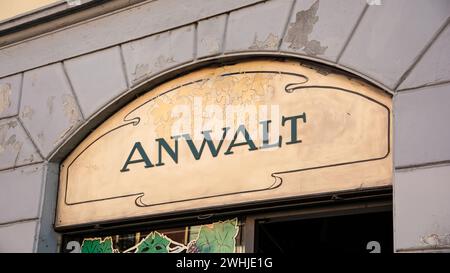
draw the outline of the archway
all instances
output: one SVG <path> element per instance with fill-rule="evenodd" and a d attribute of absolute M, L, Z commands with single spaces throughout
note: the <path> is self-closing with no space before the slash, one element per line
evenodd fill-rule
<path fill-rule="evenodd" d="M 255 217 L 255 213 L 268 209 L 277 210 L 287 206 L 295 210 L 307 203 L 334 202 L 341 199 L 350 200 L 347 195 L 368 200 L 377 195 L 389 196 L 392 181 L 391 128 L 391 99 L 389 95 L 365 82 L 342 72 L 296 61 L 260 58 L 196 70 L 156 86 L 115 113 L 93 131 L 74 149 L 61 165 L 58 205 L 55 226 L 59 231 L 83 234 L 96 234 L 95 237 L 77 237 L 81 248 L 86 250 L 113 243 L 111 235 L 98 240 L 97 229 L 114 229 L 124 225 L 130 226 L 121 233 L 145 227 L 148 232 L 145 238 L 135 239 L 135 246 L 125 249 L 111 247 L 111 251 L 137 251 L 148 238 L 166 240 L 169 244 L 164 245 L 167 252 L 188 250 L 191 241 L 176 242 L 158 231 L 148 231 L 148 225 L 171 227 L 170 223 L 190 227 L 216 220 L 212 225 L 222 229 L 225 225 L 234 226 L 236 233 L 230 240 L 243 232 L 237 226 L 251 228 L 245 219 Z M 230 251 L 236 248 L 206 250 L 200 246 L 200 251 Z M 201 231 L 193 241 L 202 240 Z M 197 218 L 214 215 L 206 221 Z M 241 245 L 248 245 L 248 238 Z M 200 231 L 208 228 L 200 225 Z"/>

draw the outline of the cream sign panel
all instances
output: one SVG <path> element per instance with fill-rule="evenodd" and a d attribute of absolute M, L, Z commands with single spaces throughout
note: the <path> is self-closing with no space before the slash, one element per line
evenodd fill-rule
<path fill-rule="evenodd" d="M 392 173 L 391 142 L 391 98 L 380 90 L 347 76 L 319 71 L 296 62 L 262 61 L 250 61 L 233 65 L 203 69 L 180 77 L 154 88 L 113 115 L 94 131 L 66 158 L 61 167 L 56 227 L 63 227 L 206 208 L 299 196 L 318 193 L 383 186 L 391 184 Z"/>

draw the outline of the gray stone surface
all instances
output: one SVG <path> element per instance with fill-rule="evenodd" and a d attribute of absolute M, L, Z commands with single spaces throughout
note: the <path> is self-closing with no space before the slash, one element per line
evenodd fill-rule
<path fill-rule="evenodd" d="M 122 43 L 129 84 L 135 84 L 164 71 L 199 58 L 220 54 L 224 50 L 228 53 L 251 51 L 277 51 L 282 37 L 281 51 L 293 52 L 331 61 L 335 61 L 352 30 L 367 1 L 343 2 L 307 0 L 297 1 L 291 14 L 292 0 L 212 0 L 166 1 L 152 1 L 113 13 L 0 49 L 0 114 L 0 118 L 19 115 L 23 128 L 16 117 L 0 120 L 0 169 L 28 164 L 32 156 L 41 161 L 36 148 L 46 157 L 82 123 L 82 115 L 71 89 L 72 84 L 84 114 L 87 118 L 127 89 L 123 70 L 118 45 Z M 349 43 L 339 63 L 392 88 L 413 63 L 450 15 L 450 2 L 446 0 L 435 0 L 432 5 L 422 0 L 382 0 L 381 5 L 370 6 Z M 45 165 L 33 165 L 0 171 L 0 252 L 56 252 L 58 235 L 52 227 L 55 208 L 59 163 Z M 425 169 L 397 170 L 394 183 L 395 244 L 397 251 L 434 251 L 436 246 L 450 250 L 449 179 L 450 165 Z M 450 115 L 450 83 L 398 93 L 395 97 L 394 110 L 394 137 L 395 167 L 402 167 L 450 160 L 450 131 L 447 119 Z M 449 31 L 447 27 L 429 49 L 399 88 L 403 89 L 449 80 Z M 15 74 L 24 71 L 22 101 L 19 110 L 21 75 Z M 61 63 L 48 64 L 63 61 L 70 77 L 68 82 Z M 193 26 L 198 20 L 197 37 Z M 28 132 L 37 147 L 29 140 Z M 232 10 L 229 16 L 222 14 Z"/>
<path fill-rule="evenodd" d="M 0 253 L 29 253 L 34 251 L 34 246 L 35 242 L 36 234 L 37 221 L 29 221 L 25 222 L 21 222 L 12 224 L 4 225 L 0 225 Z"/>
<path fill-rule="evenodd" d="M 19 110 L 19 103 L 21 83 L 21 79 L 22 77 L 20 73 L 16 75 L 0 79 L 0 118 L 8 117 L 17 115 Z"/>
<path fill-rule="evenodd" d="M 450 81 L 450 23 L 447 26 L 427 51 L 408 76 L 399 87 L 399 89 L 406 89 L 435 83 L 439 82 Z"/>
<path fill-rule="evenodd" d="M 43 193 L 45 197 L 43 201 L 42 208 L 39 221 L 40 221 L 39 236 L 37 248 L 37 252 L 51 253 L 58 252 L 58 239 L 60 235 L 53 230 L 53 226 L 55 215 L 56 205 L 58 184 L 59 180 L 59 163 L 48 163 L 46 166 L 45 171 Z"/>
<path fill-rule="evenodd" d="M 43 178 L 43 167 L 39 164 L 35 164 L 29 166 L 2 171 L 0 173 L 0 206 L 2 209 L 2 213 L 0 213 L 0 224 L 27 219 L 34 219 L 39 217 L 42 182 Z"/>
<path fill-rule="evenodd" d="M 413 91 L 401 92 L 396 95 L 394 99 L 394 137 L 395 167 L 414 165 L 447 160 L 450 160 L 450 128 L 449 124 L 450 110 L 449 104 L 450 100 L 450 84 L 445 84 L 418 89 Z"/>
<path fill-rule="evenodd" d="M 364 9 L 366 2 L 358 0 L 333 1 L 306 0 L 308 1 L 297 1 L 291 16 L 289 25 L 281 47 L 282 51 L 295 52 L 318 57 L 332 61 L 336 61 L 339 54 L 342 50 L 346 41 L 350 35 Z"/>
<path fill-rule="evenodd" d="M 197 58 L 201 58 L 219 54 L 222 52 L 222 48 L 225 28 L 227 15 L 223 15 L 215 17 L 209 19 L 200 21 L 197 28 Z"/>
<path fill-rule="evenodd" d="M 185 25 L 244 6 L 263 1 L 264 0 L 191 0 L 187 1 L 173 0 L 166 0 L 162 1 L 148 1 L 143 4 L 124 9 L 118 12 L 110 13 L 105 16 L 100 16 L 83 24 L 79 24 L 72 27 L 65 28 L 61 31 L 56 31 L 40 37 L 10 46 L 2 50 L 0 57 L 0 77 L 10 75 L 28 69 L 84 54 L 121 43 Z"/>
<path fill-rule="evenodd" d="M 69 77 L 80 104 L 81 110 L 86 118 L 90 117 L 93 113 L 127 89 L 127 84 L 123 69 L 121 55 L 119 46 L 96 52 L 69 60 L 64 63 Z"/>
<path fill-rule="evenodd" d="M 277 50 L 284 31 L 292 4 L 292 0 L 273 0 L 247 8 L 238 10 L 233 12 L 229 15 L 226 38 L 225 47 L 226 52 L 236 51 L 267 50 Z"/>
<path fill-rule="evenodd" d="M 123 45 L 123 52 L 130 86 L 147 78 L 170 68 L 193 60 L 194 52 L 194 47 L 195 29 L 193 24 L 185 27 L 155 35 L 144 39 L 134 41 Z"/>
<path fill-rule="evenodd" d="M 24 74 L 22 98 L 20 113 L 20 118 L 44 157 L 48 156 L 72 131 L 78 127 L 82 120 L 82 116 L 62 67 L 60 62 L 55 64 L 29 71 Z"/>
<path fill-rule="evenodd" d="M 395 231 L 395 246 L 397 250 L 422 248 L 427 249 L 432 249 L 437 247 L 450 248 L 450 206 L 450 165 L 437 167 L 411 170 L 397 171 L 395 176 L 394 189 Z"/>
<path fill-rule="evenodd" d="M 43 161 L 36 148 L 27 135 L 24 129 L 16 118 L 9 118 L 0 120 L 0 170 L 24 165 Z"/>
<path fill-rule="evenodd" d="M 389 87 L 394 88 L 404 73 L 413 63 L 421 52 L 431 40 L 440 27 L 444 24 L 450 13 L 450 0 L 435 0 L 431 5 L 428 1 L 416 0 L 383 0 L 381 5 L 371 5 L 366 12 L 344 52 L 340 60 L 341 64 L 366 75 Z"/>

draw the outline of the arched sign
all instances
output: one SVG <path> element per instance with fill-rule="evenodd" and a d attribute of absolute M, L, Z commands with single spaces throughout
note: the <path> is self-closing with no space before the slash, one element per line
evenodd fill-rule
<path fill-rule="evenodd" d="M 157 87 L 130 103 L 107 120 L 87 137 L 64 161 L 61 168 L 56 227 L 63 227 L 198 209 L 300 196 L 319 193 L 383 186 L 391 184 L 392 174 L 391 137 L 391 98 L 380 90 L 363 82 L 340 74 L 328 73 L 295 62 L 265 61 L 246 61 L 235 65 L 204 69 L 179 77 Z"/>

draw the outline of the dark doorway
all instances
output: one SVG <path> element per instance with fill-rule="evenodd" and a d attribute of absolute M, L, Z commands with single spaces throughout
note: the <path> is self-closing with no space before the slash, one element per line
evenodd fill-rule
<path fill-rule="evenodd" d="M 262 221 L 256 221 L 256 240 L 255 251 L 259 253 L 316 253 L 321 252 L 336 253 L 368 253 L 372 252 L 393 253 L 393 234 L 392 211 L 378 212 L 364 213 L 345 215 L 337 215 L 329 217 L 321 217 L 305 219 L 285 219 L 281 220 L 273 219 L 266 219 Z"/>

